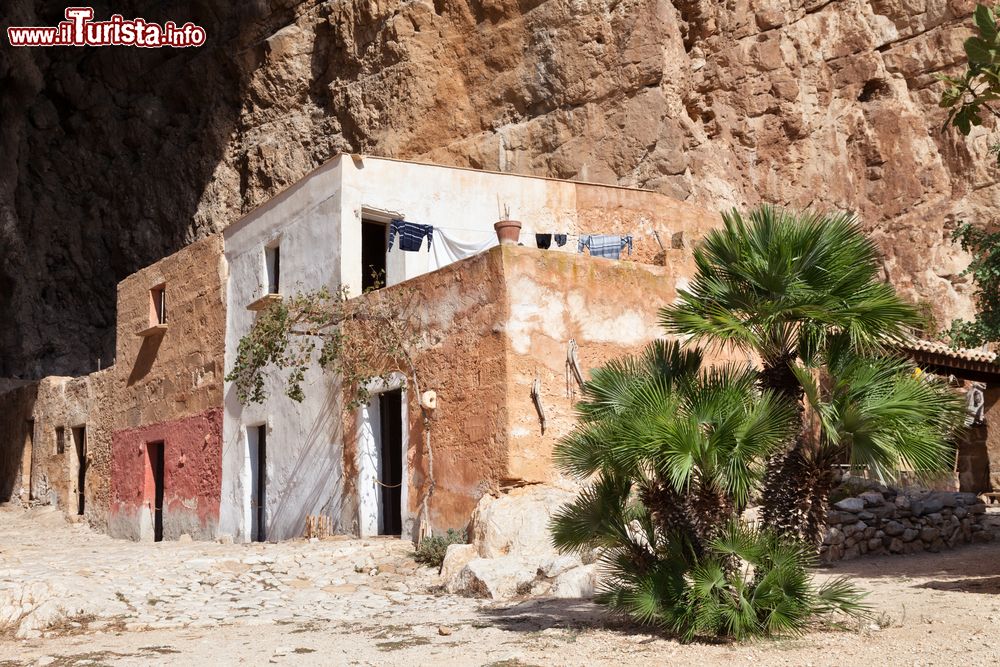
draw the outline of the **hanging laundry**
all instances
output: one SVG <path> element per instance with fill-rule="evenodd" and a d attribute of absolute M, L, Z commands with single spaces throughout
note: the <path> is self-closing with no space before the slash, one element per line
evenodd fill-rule
<path fill-rule="evenodd" d="M 550 248 L 552 239 L 552 234 L 535 234 L 537 247 L 542 249 L 546 249 Z"/>
<path fill-rule="evenodd" d="M 499 244 L 496 233 L 492 230 L 479 232 L 461 231 L 454 233 L 442 228 L 435 228 L 435 241 L 431 247 L 431 256 L 428 263 L 428 270 L 433 271 L 465 258 L 478 254 Z"/>
<path fill-rule="evenodd" d="M 589 248 L 591 256 L 619 260 L 621 251 L 627 245 L 630 255 L 633 248 L 633 240 L 631 236 L 602 235 L 585 235 L 581 236 L 578 244 L 578 252 L 582 253 L 585 248 Z"/>
<path fill-rule="evenodd" d="M 390 224 L 388 244 L 387 250 L 391 250 L 397 233 L 399 237 L 399 248 L 403 251 L 419 251 L 424 237 L 426 236 L 428 241 L 428 252 L 430 252 L 433 239 L 433 226 L 398 220 L 392 220 Z"/>
<path fill-rule="evenodd" d="M 555 234 L 554 239 L 558 247 L 561 247 L 567 244 L 568 238 L 568 234 Z"/>

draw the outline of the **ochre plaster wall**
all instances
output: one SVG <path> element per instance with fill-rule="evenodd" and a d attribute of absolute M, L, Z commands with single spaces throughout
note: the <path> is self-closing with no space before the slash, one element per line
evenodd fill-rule
<path fill-rule="evenodd" d="M 114 394 L 104 408 L 112 412 L 113 431 L 110 473 L 111 500 L 109 529 L 113 536 L 138 539 L 147 520 L 141 513 L 145 469 L 135 463 L 146 461 L 145 442 L 164 441 L 165 483 L 164 539 L 175 539 L 184 532 L 197 539 L 213 539 L 218 526 L 221 468 L 222 389 L 224 345 L 226 272 L 221 235 L 214 235 L 191 245 L 126 278 L 118 285 L 118 319 Z M 166 285 L 167 325 L 166 331 L 143 338 L 136 334 L 151 325 L 151 288 Z"/>
<path fill-rule="evenodd" d="M 111 430 L 108 411 L 114 367 L 79 378 L 49 377 L 39 381 L 27 418 L 22 414 L 18 419 L 33 419 L 31 470 L 31 498 L 61 507 L 67 514 L 76 515 L 78 508 L 76 490 L 74 428 L 85 427 L 85 453 L 84 518 L 96 528 L 106 528 L 109 487 L 109 458 Z M 57 451 L 57 430 L 64 428 L 64 451 Z"/>
<path fill-rule="evenodd" d="M 412 307 L 422 339 L 414 357 L 422 390 L 435 390 L 438 403 L 430 422 L 435 486 L 430 505 L 434 530 L 465 526 L 480 496 L 508 485 L 554 481 L 559 477 L 551 463 L 553 445 L 575 425 L 573 402 L 580 396 L 574 381 L 567 392 L 566 362 L 569 339 L 576 339 L 583 374 L 619 355 L 638 352 L 649 342 L 664 335 L 657 322 L 658 310 L 673 299 L 688 262 L 679 259 L 666 267 L 506 245 L 386 289 L 413 291 Z M 417 392 L 409 390 L 408 504 L 403 513 L 417 520 L 428 484 L 425 433 Z M 353 413 L 345 419 L 344 471 L 345 479 L 342 526 L 348 529 L 357 510 L 357 421 Z M 544 435 L 529 391 L 536 376 L 541 380 L 542 399 L 547 422 Z"/>
<path fill-rule="evenodd" d="M 431 419 L 430 434 L 436 485 L 429 506 L 434 528 L 465 527 L 473 507 L 483 493 L 498 487 L 507 467 L 506 366 L 503 329 L 507 308 L 503 283 L 502 257 L 498 248 L 386 289 L 412 291 L 413 299 L 411 310 L 415 326 L 423 335 L 414 360 L 422 390 L 433 389 L 437 394 L 437 408 Z M 408 473 L 408 507 L 404 507 L 404 529 L 408 514 L 412 522 L 418 520 L 422 501 L 429 485 L 424 426 L 417 393 L 411 385 L 407 393 L 409 422 Z M 345 479 L 342 527 L 349 528 L 357 511 L 357 422 L 354 413 L 345 418 L 344 461 Z"/>
<path fill-rule="evenodd" d="M 559 438 L 569 433 L 575 423 L 573 404 L 579 397 L 579 388 L 574 378 L 567 383 L 567 358 L 570 339 L 577 341 L 580 366 L 586 379 L 591 369 L 622 355 L 634 353 L 664 333 L 657 323 L 658 309 L 675 298 L 672 271 L 662 267 L 521 248 L 504 248 L 504 275 L 509 314 L 505 329 L 507 360 L 507 389 L 509 457 L 505 478 L 526 482 L 552 481 L 557 476 L 552 467 L 552 448 Z M 534 378 L 540 379 L 542 405 L 546 420 L 545 432 L 530 394 Z"/>
<path fill-rule="evenodd" d="M 124 279 L 118 286 L 118 312 L 116 358 L 117 379 L 114 426 L 116 430 L 160 423 L 201 413 L 222 404 L 222 391 L 225 314 L 225 265 L 222 258 L 222 235 L 214 235 L 191 245 Z M 150 288 L 166 284 L 167 328 L 165 332 L 146 337 L 136 336 L 138 332 L 150 326 Z"/>

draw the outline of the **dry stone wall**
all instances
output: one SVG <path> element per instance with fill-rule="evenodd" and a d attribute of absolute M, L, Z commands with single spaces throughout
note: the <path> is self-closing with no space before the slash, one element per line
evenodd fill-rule
<path fill-rule="evenodd" d="M 984 525 L 985 505 L 975 494 L 967 493 L 918 491 L 914 492 L 899 492 L 885 488 L 866 491 L 856 496 L 845 498 L 835 503 L 828 516 L 828 530 L 821 548 L 821 560 L 828 562 L 854 559 L 866 554 L 907 554 L 925 551 L 935 552 L 969 542 L 984 542 L 993 540 L 993 535 Z"/>

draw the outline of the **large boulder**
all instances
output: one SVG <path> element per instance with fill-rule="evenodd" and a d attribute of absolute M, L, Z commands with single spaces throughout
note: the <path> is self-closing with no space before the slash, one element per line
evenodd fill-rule
<path fill-rule="evenodd" d="M 549 526 L 552 515 L 561 507 L 575 498 L 575 491 L 547 486 L 531 486 L 517 489 L 499 497 L 487 496 L 481 499 L 473 515 L 471 525 L 472 544 L 449 546 L 441 571 L 441 581 L 447 591 L 501 600 L 530 595 L 569 598 L 593 596 L 596 585 L 597 570 L 594 553 L 587 553 L 586 558 L 573 554 L 559 554 L 552 546 Z"/>
<path fill-rule="evenodd" d="M 485 496 L 478 505 L 472 517 L 472 542 L 482 558 L 496 558 L 511 555 L 527 558 L 548 558 L 557 555 L 551 543 L 549 528 L 550 518 L 559 508 L 575 499 L 575 492 L 548 486 L 534 485 L 515 489 L 499 497 Z"/>
<path fill-rule="evenodd" d="M 453 544 L 448 546 L 441 568 L 440 577 L 448 589 L 451 581 L 457 581 L 458 576 L 468 563 L 478 556 L 475 546 L 471 544 Z M 449 592 L 457 592 L 450 589 Z"/>
<path fill-rule="evenodd" d="M 549 591 L 550 596 L 558 598 L 588 598 L 593 596 L 597 583 L 597 573 L 595 565 L 585 565 L 568 570 L 556 577 Z"/>

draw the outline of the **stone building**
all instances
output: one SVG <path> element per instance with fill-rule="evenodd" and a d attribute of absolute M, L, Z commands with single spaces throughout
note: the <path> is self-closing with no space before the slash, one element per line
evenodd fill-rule
<path fill-rule="evenodd" d="M 0 498 L 12 497 L 60 506 L 67 514 L 80 516 L 114 536 L 136 539 L 175 539 L 185 533 L 201 538 L 213 538 L 217 533 L 221 470 L 222 366 L 225 313 L 225 271 L 220 234 L 193 244 L 124 279 L 118 286 L 116 359 L 112 367 L 78 378 L 48 377 L 1 394 L 0 447 L 2 455 Z"/>
<path fill-rule="evenodd" d="M 661 336 L 656 315 L 694 271 L 691 244 L 717 222 L 717 215 L 652 192 L 344 154 L 328 162 L 215 237 L 206 238 L 126 278 L 119 284 L 116 359 L 112 367 L 81 378 L 47 378 L 0 392 L 0 493 L 54 503 L 82 516 L 116 536 L 137 539 L 213 538 L 228 534 L 238 541 L 287 539 L 302 535 L 309 516 L 324 516 L 335 531 L 362 535 L 395 534 L 414 538 L 428 522 L 435 530 L 464 526 L 480 496 L 508 487 L 559 480 L 550 460 L 553 444 L 571 429 L 579 374 Z M 258 313 L 272 301 L 319 288 L 344 286 L 359 299 L 375 299 L 386 290 L 409 290 L 420 340 L 413 359 L 423 397 L 399 372 L 373 390 L 372 401 L 347 413 L 338 379 L 313 368 L 305 375 L 305 400 L 296 403 L 284 395 L 281 374 L 267 376 L 265 402 L 243 406 L 223 378 Z M 494 224 L 505 212 L 522 223 L 519 246 L 498 247 Z M 411 224 L 395 231 L 432 233 L 432 240 L 387 243 L 395 220 Z M 600 245 L 591 235 L 623 241 L 609 259 L 589 254 Z M 363 295 L 379 273 L 386 286 Z"/>
<path fill-rule="evenodd" d="M 904 350 L 922 369 L 948 379 L 967 399 L 969 413 L 966 419 L 966 430 L 956 441 L 955 477 L 955 490 L 976 494 L 1000 492 L 1000 364 L 996 353 L 984 350 L 954 349 L 940 343 L 917 340 Z"/>
<path fill-rule="evenodd" d="M 241 405 L 232 386 L 226 385 L 220 531 L 241 540 L 284 539 L 301 535 L 308 515 L 326 515 L 336 530 L 363 535 L 390 534 L 416 535 L 425 498 L 433 485 L 427 516 L 435 529 L 464 526 L 481 494 L 508 484 L 552 481 L 551 447 L 572 425 L 572 388 L 567 396 L 566 361 L 571 340 L 575 342 L 584 371 L 660 336 L 655 315 L 693 270 L 689 242 L 717 223 L 715 215 L 656 193 L 368 157 L 347 155 L 334 159 L 225 230 L 225 253 L 230 273 L 227 294 L 226 367 L 231 368 L 239 342 L 267 301 L 323 287 L 346 286 L 353 296 L 372 286 L 369 276 L 379 272 L 390 290 L 401 283 L 414 292 L 423 342 L 414 359 L 423 387 L 439 396 L 432 418 L 425 426 L 418 397 L 402 379 L 377 389 L 373 402 L 344 418 L 341 391 L 336 379 L 313 369 L 305 376 L 305 399 L 299 403 L 284 396 L 281 376 L 268 377 L 264 404 Z M 632 253 L 623 250 L 619 261 L 578 254 L 579 240 L 590 233 L 632 237 Z M 385 250 L 393 219 L 433 226 L 433 241 L 422 240 L 418 251 Z M 521 247 L 497 248 L 494 226 L 505 205 L 521 224 Z M 567 242 L 539 249 L 535 234 L 566 234 Z M 537 378 L 546 424 L 543 434 L 531 392 Z M 429 477 L 428 435 L 434 462 L 433 482 Z"/>
<path fill-rule="evenodd" d="M 197 539 L 211 539 L 217 535 L 221 486 L 222 390 L 227 269 L 223 259 L 221 235 L 215 235 L 194 243 L 119 282 L 117 301 L 117 340 L 113 392 L 101 409 L 112 414 L 108 529 L 112 536 L 136 539 L 175 539 L 185 533 Z"/>

